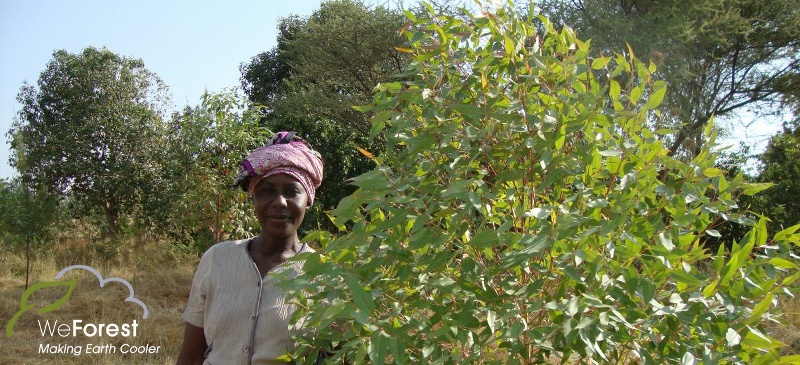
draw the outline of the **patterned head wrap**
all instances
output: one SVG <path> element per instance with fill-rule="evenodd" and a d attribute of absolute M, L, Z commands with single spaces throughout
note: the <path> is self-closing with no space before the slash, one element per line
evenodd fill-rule
<path fill-rule="evenodd" d="M 240 164 L 234 187 L 240 187 L 252 196 L 255 188 L 262 179 L 277 174 L 286 174 L 292 176 L 304 187 L 309 199 L 309 203 L 313 203 L 316 188 L 320 186 L 323 173 L 323 163 L 320 154 L 316 151 L 303 139 L 297 136 L 295 132 L 279 132 L 267 144 L 252 151 Z"/>

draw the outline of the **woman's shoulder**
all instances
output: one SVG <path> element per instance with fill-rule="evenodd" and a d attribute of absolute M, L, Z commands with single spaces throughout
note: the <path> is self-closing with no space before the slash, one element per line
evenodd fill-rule
<path fill-rule="evenodd" d="M 241 247 L 249 242 L 253 238 L 247 238 L 249 239 L 233 240 L 223 241 L 215 244 L 210 247 L 209 250 L 226 250 L 237 249 L 237 247 Z"/>
<path fill-rule="evenodd" d="M 205 257 L 228 257 L 238 255 L 242 253 L 242 252 L 246 253 L 246 245 L 252 239 L 244 239 L 240 240 L 235 240 L 223 241 L 215 244 L 208 248 L 203 255 Z"/>

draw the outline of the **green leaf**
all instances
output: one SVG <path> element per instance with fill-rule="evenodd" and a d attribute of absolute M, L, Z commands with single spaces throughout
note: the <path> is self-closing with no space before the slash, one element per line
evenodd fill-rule
<path fill-rule="evenodd" d="M 655 83 L 653 88 L 654 90 L 648 99 L 647 103 L 645 107 L 646 109 L 651 110 L 657 108 L 662 102 L 666 94 L 667 89 L 666 84 L 661 79 Z"/>
<path fill-rule="evenodd" d="M 610 87 L 609 94 L 612 100 L 618 100 L 621 92 L 621 88 L 619 82 L 615 80 L 612 79 L 610 82 Z"/>
<path fill-rule="evenodd" d="M 371 296 L 365 291 L 358 281 L 355 276 L 349 275 L 347 278 L 347 285 L 350 290 L 353 297 L 354 303 L 357 308 L 368 314 L 372 313 L 375 309 L 375 306 Z"/>
<path fill-rule="evenodd" d="M 773 295 L 772 293 L 768 293 L 759 303 L 754 306 L 749 318 L 746 323 L 749 325 L 755 325 L 759 323 L 763 314 L 767 312 L 772 305 Z"/>
<path fill-rule="evenodd" d="M 800 355 L 789 355 L 787 356 L 781 356 L 778 363 L 775 365 L 796 365 L 800 364 Z"/>
<path fill-rule="evenodd" d="M 504 35 L 504 46 L 507 56 L 512 57 L 514 54 L 514 49 L 515 49 L 513 40 L 507 35 Z"/>
<path fill-rule="evenodd" d="M 401 365 L 405 364 L 406 356 L 405 354 L 406 350 L 406 345 L 401 339 L 397 338 L 391 338 L 387 341 L 389 341 L 392 355 L 393 356 L 392 363 L 395 364 Z"/>
<path fill-rule="evenodd" d="M 719 282 L 719 279 L 715 279 L 704 288 L 702 293 L 705 298 L 709 298 L 716 293 L 716 289 Z"/>
<path fill-rule="evenodd" d="M 610 58 L 608 57 L 598 57 L 593 60 L 592 59 L 591 68 L 594 70 L 599 70 L 605 68 L 610 60 Z"/>
<path fill-rule="evenodd" d="M 429 149 L 436 141 L 434 134 L 427 134 L 427 133 L 415 137 L 409 140 L 408 143 L 410 147 L 409 154 L 414 155 L 418 154 L 425 150 Z"/>
<path fill-rule="evenodd" d="M 778 232 L 774 235 L 773 240 L 777 242 L 782 242 L 786 240 L 792 235 L 799 230 L 800 230 L 800 224 L 797 224 L 782 230 Z"/>
<path fill-rule="evenodd" d="M 622 151 L 618 149 L 611 149 L 609 150 L 602 150 L 597 152 L 602 156 L 607 157 L 613 157 L 620 156 L 622 155 Z"/>
<path fill-rule="evenodd" d="M 717 168 L 706 168 L 703 172 L 704 175 L 711 178 L 723 175 L 723 171 Z"/>
<path fill-rule="evenodd" d="M 678 268 L 671 272 L 672 277 L 676 279 L 678 282 L 686 284 L 692 286 L 700 286 L 704 284 L 702 280 L 699 279 L 690 273 L 686 272 L 682 268 Z"/>
<path fill-rule="evenodd" d="M 554 147 L 557 151 L 562 149 L 564 145 L 566 138 L 566 125 L 562 124 L 557 133 L 556 138 L 554 142 Z"/>
<path fill-rule="evenodd" d="M 778 257 L 774 257 L 770 259 L 769 258 L 768 263 L 776 267 L 783 269 L 792 269 L 796 270 L 800 269 L 796 264 L 788 260 Z"/>
<path fill-rule="evenodd" d="M 322 325 L 326 326 L 338 318 L 339 314 L 343 312 L 345 308 L 346 303 L 341 299 L 335 299 L 327 307 L 323 313 L 321 317 L 321 321 Z"/>
<path fill-rule="evenodd" d="M 772 183 L 743 183 L 741 186 L 743 195 L 752 196 L 775 185 Z"/>
<path fill-rule="evenodd" d="M 376 332 L 370 339 L 367 351 L 368 351 L 369 357 L 372 364 L 384 364 L 388 351 L 388 347 L 386 343 L 386 338 L 382 334 L 382 332 Z"/>
<path fill-rule="evenodd" d="M 665 247 L 668 251 L 672 251 L 675 247 L 671 238 L 666 232 L 659 232 L 658 237 L 659 241 L 663 247 Z"/>
<path fill-rule="evenodd" d="M 779 348 L 785 345 L 784 343 L 762 333 L 758 330 L 750 326 L 747 326 L 748 331 L 743 338 L 740 345 L 761 350 L 766 350 L 775 348 Z"/>
<path fill-rule="evenodd" d="M 480 232 L 471 239 L 469 243 L 477 248 L 481 249 L 495 246 L 500 243 L 498 237 L 497 231 L 489 229 Z"/>
<path fill-rule="evenodd" d="M 350 179 L 351 183 L 368 191 L 377 192 L 383 192 L 389 189 L 389 186 L 386 175 L 387 168 L 382 168 L 370 171 Z"/>

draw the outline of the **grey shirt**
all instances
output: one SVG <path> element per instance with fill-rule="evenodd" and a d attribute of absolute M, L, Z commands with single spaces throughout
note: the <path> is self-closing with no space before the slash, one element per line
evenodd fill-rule
<path fill-rule="evenodd" d="M 204 364 L 281 364 L 276 358 L 296 348 L 291 336 L 298 329 L 289 329 L 289 322 L 295 307 L 285 302 L 285 297 L 276 284 L 276 274 L 285 270 L 293 270 L 286 273 L 288 278 L 295 278 L 302 268 L 302 262 L 290 261 L 277 266 L 261 277 L 255 264 L 247 250 L 249 239 L 221 242 L 208 249 L 201 258 L 194 277 L 187 307 L 182 317 L 190 324 L 203 328 L 210 349 Z M 304 245 L 300 253 L 314 251 Z"/>

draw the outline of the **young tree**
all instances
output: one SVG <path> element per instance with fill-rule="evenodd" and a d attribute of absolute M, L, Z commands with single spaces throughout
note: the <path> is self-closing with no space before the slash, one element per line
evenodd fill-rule
<path fill-rule="evenodd" d="M 108 50 L 89 47 L 76 55 L 59 49 L 39 77 L 37 86 L 24 84 L 17 96 L 22 108 L 10 131 L 13 149 L 11 163 L 19 172 L 23 182 L 29 187 L 41 187 L 72 196 L 83 214 L 99 211 L 104 215 L 110 232 L 117 232 L 124 213 L 136 211 L 140 202 L 142 187 L 148 184 L 158 168 L 154 163 L 151 153 L 160 146 L 162 105 L 165 101 L 165 88 L 158 77 L 146 69 L 142 61 L 118 55 Z"/>
<path fill-rule="evenodd" d="M 590 46 L 567 27 L 558 31 L 543 17 L 502 6 L 460 19 L 433 13 L 413 17 L 406 34 L 414 59 L 403 74 L 408 80 L 382 84 L 375 95 L 373 130 L 385 133 L 385 152 L 375 158 L 378 168 L 353 179 L 359 190 L 342 200 L 333 214 L 337 224 L 352 223 L 348 233 L 327 241 L 325 233 L 319 253 L 305 255 L 305 274 L 286 284 L 299 289 L 297 318 L 308 330 L 310 347 L 330 350 L 330 363 L 421 364 L 642 363 L 646 364 L 745 363 L 763 364 L 779 361 L 781 343 L 763 332 L 762 325 L 782 309 L 774 306 L 774 299 L 795 291 L 800 272 L 791 252 L 800 238 L 797 226 L 769 237 L 762 221 L 729 252 L 707 253 L 699 243 L 722 219 L 738 214 L 732 197 L 741 191 L 750 195 L 764 186 L 743 184 L 741 175 L 729 179 L 717 168 L 708 144 L 690 162 L 676 158 L 646 123 L 667 94 L 667 84 L 653 76 L 657 67 L 622 53 L 593 58 Z M 706 271 L 698 269 L 700 262 L 711 263 Z M 708 127 L 705 136 L 713 141 L 713 129 Z"/>
<path fill-rule="evenodd" d="M 259 125 L 259 110 L 249 105 L 240 94 L 233 92 L 204 94 L 201 105 L 193 108 L 186 108 L 182 114 L 174 116 L 169 125 L 170 132 L 166 142 L 162 174 L 158 179 L 161 183 L 152 185 L 152 195 L 160 200 L 150 200 L 146 206 L 147 216 L 159 230 L 202 251 L 214 243 L 224 240 L 253 234 L 258 225 L 252 211 L 252 204 L 244 193 L 231 187 L 238 170 L 239 163 L 253 149 L 266 143 L 272 135 L 269 130 Z"/>
<path fill-rule="evenodd" d="M 8 181 L 0 178 L 0 232 L 0 242 L 3 242 L 4 250 L 19 250 L 23 248 L 26 260 L 25 283 L 28 288 L 31 264 L 37 250 L 46 242 L 53 237 L 53 227 L 59 213 L 57 197 L 51 194 L 45 189 L 34 190 L 22 184 L 18 180 Z"/>
<path fill-rule="evenodd" d="M 655 76 L 668 82 L 671 90 L 662 106 L 662 113 L 653 124 L 655 128 L 675 129 L 680 133 L 668 135 L 669 151 L 673 154 L 680 152 L 690 157 L 696 156 L 705 142 L 701 131 L 713 118 L 736 118 L 749 111 L 759 118 L 767 118 L 769 114 L 786 115 L 788 109 L 780 108 L 780 99 L 787 93 L 797 93 L 800 69 L 800 8 L 795 0 L 704 0 L 698 1 L 662 0 L 546 0 L 536 3 L 554 22 L 574 27 L 583 38 L 591 38 L 594 50 L 603 54 L 631 50 L 636 56 L 654 61 L 660 66 Z"/>

